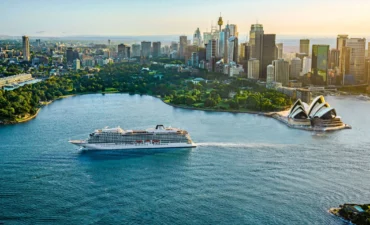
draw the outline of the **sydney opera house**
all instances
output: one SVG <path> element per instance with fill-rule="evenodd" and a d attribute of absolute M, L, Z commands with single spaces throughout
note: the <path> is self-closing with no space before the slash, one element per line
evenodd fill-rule
<path fill-rule="evenodd" d="M 310 105 L 298 99 L 289 112 L 286 123 L 291 126 L 297 128 L 305 128 L 315 130 L 321 130 L 325 131 L 343 129 L 349 127 L 343 123 L 341 119 L 337 114 L 336 110 L 328 104 L 323 96 L 319 96 L 314 99 Z"/>

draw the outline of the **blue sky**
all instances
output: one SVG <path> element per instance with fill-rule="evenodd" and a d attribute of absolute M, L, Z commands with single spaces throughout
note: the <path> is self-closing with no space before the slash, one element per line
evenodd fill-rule
<path fill-rule="evenodd" d="M 203 31 L 209 30 L 212 23 L 216 24 L 220 11 L 225 22 L 238 24 L 240 35 L 247 35 L 251 24 L 258 21 L 264 25 L 266 33 L 274 33 L 281 35 L 329 36 L 344 33 L 361 36 L 370 36 L 370 0 L 311 0 L 307 1 L 287 0 L 170 0 L 135 0 L 131 1 L 121 0 L 1 0 L 2 12 L 0 16 L 0 35 L 12 35 L 49 36 L 92 35 L 157 35 L 184 34 L 191 35 L 198 26 Z"/>

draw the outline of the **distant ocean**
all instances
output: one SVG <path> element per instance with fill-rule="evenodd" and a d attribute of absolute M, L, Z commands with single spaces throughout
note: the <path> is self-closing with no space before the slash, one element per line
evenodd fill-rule
<path fill-rule="evenodd" d="M 113 45 L 120 43 L 130 44 L 139 43 L 142 41 L 161 41 L 163 45 L 168 45 L 174 41 L 178 41 L 180 35 L 156 35 L 134 36 L 102 36 L 94 35 L 90 36 L 84 35 L 82 36 L 75 36 L 53 37 L 31 37 L 31 42 L 33 38 L 34 39 L 50 40 L 71 41 L 92 42 L 96 43 L 105 44 L 110 40 Z M 301 35 L 303 36 L 295 35 L 297 36 L 287 35 L 277 35 L 276 43 L 284 43 L 284 52 L 297 52 L 299 49 L 299 39 L 310 39 L 310 45 L 317 44 L 330 45 L 331 49 L 336 47 L 336 36 L 307 36 Z M 15 36 L 4 36 L 0 35 L 0 40 L 9 39 L 21 39 L 21 37 Z M 240 37 L 239 42 L 240 43 L 246 42 L 248 36 L 241 34 L 238 36 Z M 365 37 L 369 43 L 370 40 L 370 35 Z M 188 34 L 188 40 L 192 40 L 192 36 Z M 362 38 L 365 36 L 350 36 L 351 37 L 358 37 Z"/>

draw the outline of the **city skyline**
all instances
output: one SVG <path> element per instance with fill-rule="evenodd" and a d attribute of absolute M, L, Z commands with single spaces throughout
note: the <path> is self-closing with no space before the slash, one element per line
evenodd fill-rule
<path fill-rule="evenodd" d="M 367 22 L 370 18 L 366 11 L 370 6 L 370 1 L 359 0 L 360 4 L 350 4 L 342 0 L 337 1 L 329 0 L 323 3 L 317 0 L 306 2 L 303 8 L 302 3 L 290 0 L 279 1 L 263 0 L 256 2 L 249 2 L 238 0 L 227 2 L 218 0 L 197 2 L 191 0 L 184 2 L 176 0 L 170 1 L 157 1 L 139 0 L 134 2 L 118 1 L 114 0 L 102 2 L 97 0 L 75 2 L 68 0 L 62 2 L 54 1 L 36 1 L 4 0 L 3 5 L 7 10 L 0 15 L 3 24 L 0 35 L 19 36 L 25 35 L 32 36 L 59 37 L 81 35 L 124 36 L 159 35 L 176 35 L 180 34 L 191 35 L 198 26 L 202 32 L 210 31 L 211 25 L 217 26 L 217 20 L 221 11 L 225 27 L 226 23 L 237 24 L 241 36 L 247 36 L 251 24 L 258 22 L 264 25 L 265 29 L 270 33 L 289 36 L 332 36 L 341 33 L 349 33 L 353 36 L 370 36 L 370 26 Z M 327 16 L 311 16 L 312 10 L 319 8 L 319 12 L 326 12 Z"/>

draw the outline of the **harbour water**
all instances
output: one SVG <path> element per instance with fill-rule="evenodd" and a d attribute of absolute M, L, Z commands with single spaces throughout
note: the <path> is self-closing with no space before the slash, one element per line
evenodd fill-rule
<path fill-rule="evenodd" d="M 0 127 L 0 224 L 33 224 L 37 223 L 52 224 L 346 224 L 339 219 L 329 214 L 327 210 L 345 202 L 370 203 L 370 131 L 370 102 L 351 97 L 326 97 L 327 101 L 335 108 L 345 123 L 352 125 L 353 129 L 327 133 L 318 133 L 292 129 L 274 119 L 256 115 L 197 111 L 174 108 L 163 103 L 158 99 L 148 96 L 118 94 L 106 95 L 97 94 L 72 97 L 60 100 L 44 107 L 35 119 L 26 123 Z M 170 125 L 188 130 L 193 140 L 199 144 L 199 148 L 186 150 L 79 152 L 76 147 L 68 143 L 68 139 L 84 139 L 95 129 L 107 126 L 120 126 L 125 129 L 144 129 L 159 124 Z"/>

